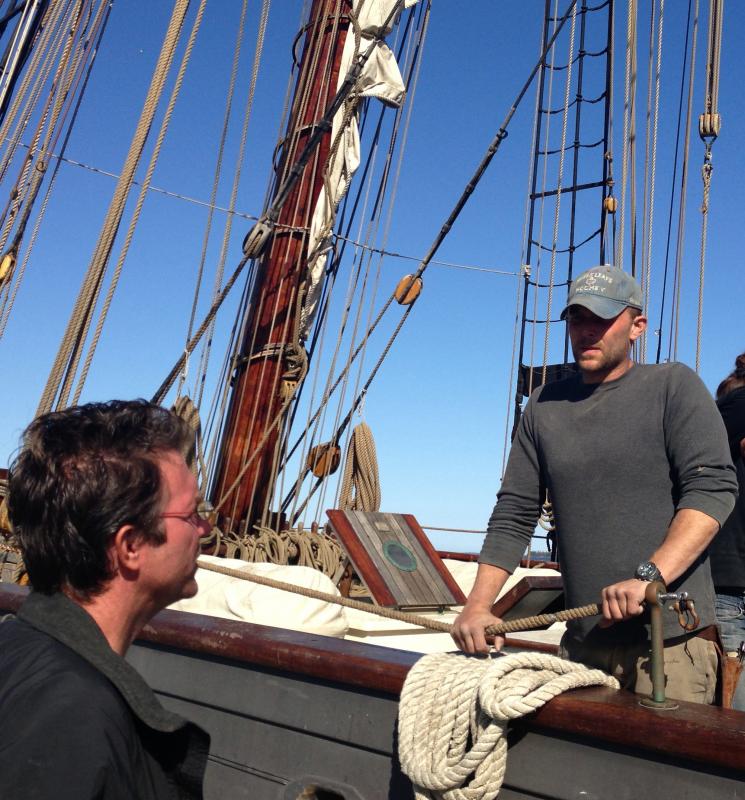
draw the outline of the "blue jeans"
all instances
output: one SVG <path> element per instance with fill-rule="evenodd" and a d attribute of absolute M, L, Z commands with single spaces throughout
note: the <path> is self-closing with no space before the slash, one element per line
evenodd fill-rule
<path fill-rule="evenodd" d="M 717 593 L 715 599 L 715 607 L 716 617 L 725 652 L 730 653 L 736 652 L 741 642 L 745 641 L 745 593 L 737 595 L 723 594 Z M 732 707 L 745 712 L 745 680 L 741 677 L 734 696 Z"/>

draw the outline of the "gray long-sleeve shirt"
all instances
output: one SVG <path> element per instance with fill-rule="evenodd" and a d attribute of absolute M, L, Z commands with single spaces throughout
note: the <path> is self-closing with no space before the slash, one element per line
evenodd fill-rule
<path fill-rule="evenodd" d="M 554 506 L 567 608 L 598 602 L 603 587 L 633 576 L 638 563 L 648 560 L 663 540 L 676 510 L 688 508 L 698 510 L 723 523 L 733 507 L 738 488 L 722 421 L 714 403 L 700 379 L 683 364 L 654 365 L 635 365 L 618 380 L 597 384 L 583 384 L 579 376 L 539 388 L 532 394 L 518 429 L 496 505 L 490 519 L 480 561 L 514 571 L 533 534 L 547 487 Z M 703 626 L 714 623 L 713 590 L 706 553 L 668 587 L 670 591 L 686 590 L 694 600 Z M 602 631 L 593 629 L 593 635 L 620 641 L 645 635 L 638 618 Z M 570 623 L 570 636 L 583 639 L 597 623 L 597 617 Z M 676 637 L 683 633 L 674 614 L 665 614 L 665 638 Z"/>

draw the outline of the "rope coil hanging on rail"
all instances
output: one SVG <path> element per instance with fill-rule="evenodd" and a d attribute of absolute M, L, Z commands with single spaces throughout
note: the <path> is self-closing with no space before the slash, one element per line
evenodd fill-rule
<path fill-rule="evenodd" d="M 488 659 L 475 659 L 459 654 L 438 654 L 423 656 L 409 671 L 400 699 L 398 737 L 401 768 L 413 782 L 416 800 L 435 800 L 439 798 L 458 798 L 462 800 L 493 800 L 499 793 L 506 770 L 507 744 L 507 727 L 510 721 L 533 712 L 561 693 L 571 689 L 598 685 L 618 689 L 618 681 L 602 671 L 545 654 L 525 652 Z"/>

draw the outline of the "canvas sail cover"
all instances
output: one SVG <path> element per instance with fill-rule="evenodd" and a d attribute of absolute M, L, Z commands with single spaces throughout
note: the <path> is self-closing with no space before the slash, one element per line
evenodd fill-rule
<path fill-rule="evenodd" d="M 171 605 L 171 609 L 207 615 L 335 637 L 343 638 L 348 628 L 345 610 L 342 606 L 209 571 L 205 569 L 197 569 L 196 575 L 199 591 L 194 597 L 181 600 Z M 217 565 L 338 596 L 339 592 L 333 582 L 320 571 L 304 566 L 292 566 L 269 563 L 248 563 L 240 559 L 201 555 L 200 560 Z"/>
<path fill-rule="evenodd" d="M 355 112 L 342 134 L 338 149 L 331 157 L 328 170 L 328 179 L 317 200 L 311 221 L 308 248 L 307 292 L 300 318 L 299 333 L 302 342 L 309 336 L 316 314 L 329 252 L 336 209 L 344 196 L 361 161 L 358 122 Z M 366 62 L 356 86 L 356 96 L 374 97 L 389 105 L 399 107 L 405 95 L 405 87 L 394 53 L 380 40 Z M 356 0 L 353 5 L 361 30 L 361 41 L 357 52 L 355 39 L 351 27 L 346 38 L 340 66 L 337 89 L 341 86 L 359 54 L 364 53 L 377 36 L 389 32 L 393 21 L 385 28 L 384 24 L 396 4 L 396 0 Z M 344 118 L 344 106 L 335 115 L 332 123 L 331 142 L 335 142 Z M 419 0 L 406 0 L 404 7 L 413 6 Z"/>

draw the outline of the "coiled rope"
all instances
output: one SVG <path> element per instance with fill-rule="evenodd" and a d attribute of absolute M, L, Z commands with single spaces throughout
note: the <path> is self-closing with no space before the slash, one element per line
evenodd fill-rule
<path fill-rule="evenodd" d="M 381 493 L 375 443 L 371 430 L 365 422 L 360 422 L 353 430 L 350 441 L 341 484 L 339 507 L 346 510 L 380 511 Z"/>
<path fill-rule="evenodd" d="M 617 680 L 599 670 L 542 653 L 518 653 L 486 660 L 467 657 L 461 654 L 436 654 L 423 657 L 410 670 L 403 688 L 399 708 L 399 756 L 402 770 L 413 781 L 416 800 L 433 800 L 440 798 L 451 800 L 491 800 L 497 796 L 503 782 L 506 766 L 507 744 L 506 732 L 509 721 L 534 711 L 564 691 L 596 685 L 619 689 Z"/>

